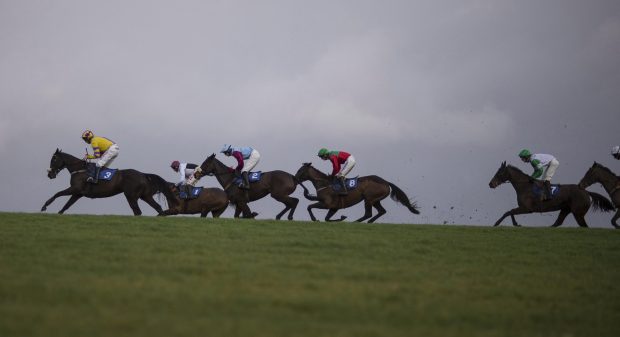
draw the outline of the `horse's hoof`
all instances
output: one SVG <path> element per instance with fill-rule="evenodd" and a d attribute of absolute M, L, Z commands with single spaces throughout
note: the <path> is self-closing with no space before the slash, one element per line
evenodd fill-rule
<path fill-rule="evenodd" d="M 342 215 L 340 219 L 340 221 L 342 221 L 346 219 L 348 217 L 343 215 Z"/>
<path fill-rule="evenodd" d="M 45 212 L 46 211 L 46 207 L 42 207 L 41 210 L 41 212 Z"/>

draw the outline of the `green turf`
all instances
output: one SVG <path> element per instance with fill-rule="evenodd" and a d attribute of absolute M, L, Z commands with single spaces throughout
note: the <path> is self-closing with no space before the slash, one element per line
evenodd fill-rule
<path fill-rule="evenodd" d="M 390 336 L 620 336 L 620 231 L 604 229 L 482 227 L 290 222 L 221 219 L 133 217 L 0 213 L 0 336 Z"/>

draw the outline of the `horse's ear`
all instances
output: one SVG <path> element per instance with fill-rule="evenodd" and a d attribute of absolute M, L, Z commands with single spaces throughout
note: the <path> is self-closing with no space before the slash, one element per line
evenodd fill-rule
<path fill-rule="evenodd" d="M 503 161 L 501 165 L 502 168 L 506 167 L 506 161 Z"/>
<path fill-rule="evenodd" d="M 311 166 L 311 163 L 310 162 L 307 162 L 303 163 L 303 166 Z"/>
<path fill-rule="evenodd" d="M 208 157 L 211 158 L 212 158 L 216 156 L 216 155 L 217 154 L 213 153 Z"/>
<path fill-rule="evenodd" d="M 57 148 L 55 152 L 55 154 L 59 153 L 61 151 Z"/>

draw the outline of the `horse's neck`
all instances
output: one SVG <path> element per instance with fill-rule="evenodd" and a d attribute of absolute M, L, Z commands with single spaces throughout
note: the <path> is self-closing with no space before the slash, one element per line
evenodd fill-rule
<path fill-rule="evenodd" d="M 225 164 L 220 161 L 216 159 L 215 161 L 216 173 L 216 178 L 222 187 L 225 187 L 231 183 L 233 179 L 233 174 L 229 172 L 228 168 Z"/>
<path fill-rule="evenodd" d="M 522 172 L 515 169 L 510 169 L 510 172 L 509 181 L 513 186 L 515 190 L 519 191 L 528 189 L 533 183 L 532 179 L 529 176 Z"/>
<path fill-rule="evenodd" d="M 309 175 L 310 179 L 309 179 L 315 188 L 319 188 L 324 187 L 329 185 L 329 180 L 326 176 L 316 169 L 315 168 L 311 168 L 309 172 Z"/>
<path fill-rule="evenodd" d="M 86 162 L 69 154 L 65 153 L 61 154 L 64 156 L 63 161 L 66 163 L 66 167 L 69 172 L 74 172 L 85 168 L 85 166 Z"/>
<path fill-rule="evenodd" d="M 600 183 L 608 193 L 617 189 L 619 182 L 620 184 L 620 179 L 614 174 L 612 174 L 603 169 L 599 169 L 598 179 L 594 180 Z"/>

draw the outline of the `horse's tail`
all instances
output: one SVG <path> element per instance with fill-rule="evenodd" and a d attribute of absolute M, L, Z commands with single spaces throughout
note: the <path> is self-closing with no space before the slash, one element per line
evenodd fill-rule
<path fill-rule="evenodd" d="M 411 202 L 411 201 L 403 191 L 398 187 L 392 183 L 388 182 L 391 188 L 391 192 L 390 197 L 395 201 L 400 203 L 409 209 L 412 213 L 416 214 L 420 214 L 419 210 L 417 209 L 417 205 L 415 202 Z"/>
<path fill-rule="evenodd" d="M 597 193 L 588 191 L 588 192 L 592 199 L 592 204 L 594 211 L 609 212 L 615 210 L 615 208 L 611 201 L 605 197 Z"/>
<path fill-rule="evenodd" d="M 157 192 L 163 193 L 167 200 L 169 207 L 173 207 L 177 205 L 177 200 L 175 196 L 171 190 L 169 185 L 167 181 L 161 177 L 155 174 L 145 174 L 149 182 L 151 187 Z"/>

